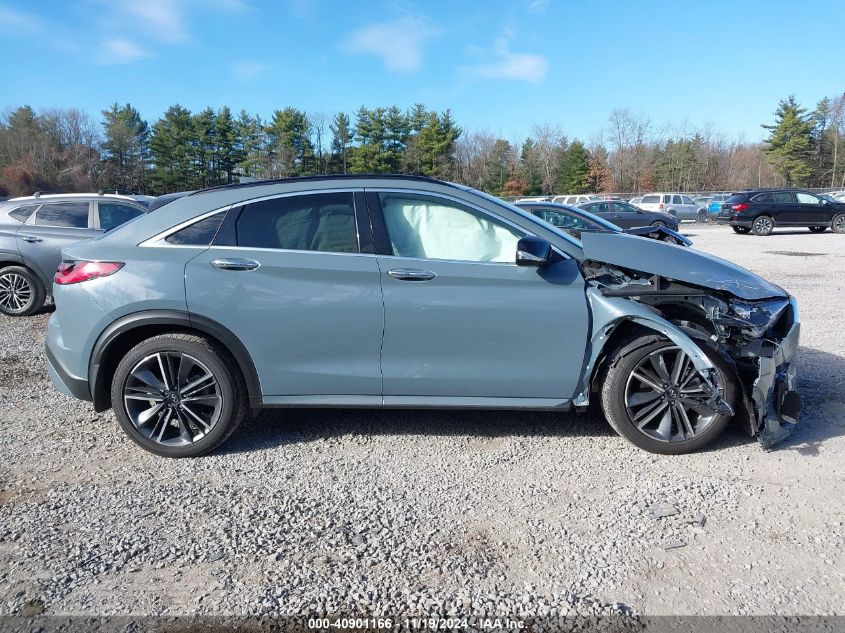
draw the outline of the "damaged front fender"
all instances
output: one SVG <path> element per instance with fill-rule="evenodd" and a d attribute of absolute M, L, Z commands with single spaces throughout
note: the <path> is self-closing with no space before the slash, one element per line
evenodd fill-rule
<path fill-rule="evenodd" d="M 622 322 L 626 320 L 653 330 L 669 339 L 689 356 L 693 364 L 707 382 L 712 394 L 711 400 L 708 404 L 718 413 L 731 416 L 735 413 L 732 408 L 719 394 L 714 377 L 716 367 L 691 338 L 681 329 L 642 304 L 620 297 L 607 297 L 594 287 L 587 287 L 586 292 L 592 315 L 592 336 L 586 352 L 586 356 L 577 394 L 573 401 L 575 406 L 587 406 L 589 402 L 590 383 L 596 363 L 603 351 L 608 338 L 616 327 Z"/>

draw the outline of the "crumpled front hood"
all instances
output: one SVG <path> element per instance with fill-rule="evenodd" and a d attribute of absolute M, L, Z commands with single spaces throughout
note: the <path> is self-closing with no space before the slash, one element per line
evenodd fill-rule
<path fill-rule="evenodd" d="M 722 259 L 693 249 L 619 233 L 585 233 L 581 236 L 584 258 L 676 280 L 699 286 L 727 292 L 741 299 L 752 300 L 789 296 L 784 290 L 741 267 Z"/>

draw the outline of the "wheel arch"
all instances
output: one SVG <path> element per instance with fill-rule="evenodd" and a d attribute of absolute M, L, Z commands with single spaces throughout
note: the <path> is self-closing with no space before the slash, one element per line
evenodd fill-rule
<path fill-rule="evenodd" d="M 110 394 L 110 384 L 114 371 L 124 354 L 138 343 L 158 334 L 175 331 L 203 335 L 222 347 L 232 355 L 245 382 L 251 406 L 259 406 L 262 400 L 259 377 L 253 360 L 245 346 L 230 330 L 212 319 L 176 310 L 149 310 L 123 316 L 108 326 L 98 338 L 93 347 L 89 364 L 89 382 L 95 411 L 103 411 L 111 407 Z"/>
<path fill-rule="evenodd" d="M 708 357 L 701 351 L 693 340 L 697 334 L 670 322 L 659 314 L 642 304 L 619 297 L 606 297 L 594 289 L 588 289 L 587 294 L 591 309 L 592 329 L 591 339 L 586 350 L 582 374 L 573 402 L 577 406 L 588 406 L 591 392 L 597 388 L 605 363 L 615 350 L 633 338 L 651 334 L 663 336 L 671 340 L 689 355 L 694 365 L 703 372 L 713 371 L 715 367 Z"/>

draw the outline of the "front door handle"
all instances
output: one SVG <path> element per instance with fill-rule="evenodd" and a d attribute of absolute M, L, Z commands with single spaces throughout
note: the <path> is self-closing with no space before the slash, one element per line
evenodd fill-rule
<path fill-rule="evenodd" d="M 20 237 L 24 241 L 30 243 L 34 243 L 43 242 L 43 239 L 35 236 L 28 235 L 24 235 Z"/>
<path fill-rule="evenodd" d="M 436 277 L 436 273 L 430 271 L 415 269 L 409 269 L 399 268 L 389 270 L 387 274 L 398 280 L 409 281 L 426 281 L 434 279 Z"/>
<path fill-rule="evenodd" d="M 222 258 L 211 261 L 211 265 L 221 270 L 244 271 L 253 270 L 259 267 L 260 263 L 252 259 L 234 258 Z"/>

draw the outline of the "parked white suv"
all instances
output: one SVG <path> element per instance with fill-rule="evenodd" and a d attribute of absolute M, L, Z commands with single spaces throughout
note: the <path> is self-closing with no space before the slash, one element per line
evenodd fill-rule
<path fill-rule="evenodd" d="M 588 202 L 601 199 L 601 197 L 594 194 L 583 194 L 579 195 L 563 195 L 555 196 L 552 200 L 553 203 L 566 204 L 566 205 L 575 206 Z"/>
<path fill-rule="evenodd" d="M 698 207 L 690 196 L 678 193 L 661 193 L 650 193 L 643 196 L 637 206 L 644 210 L 658 212 L 670 213 L 681 220 L 696 220 Z"/>

